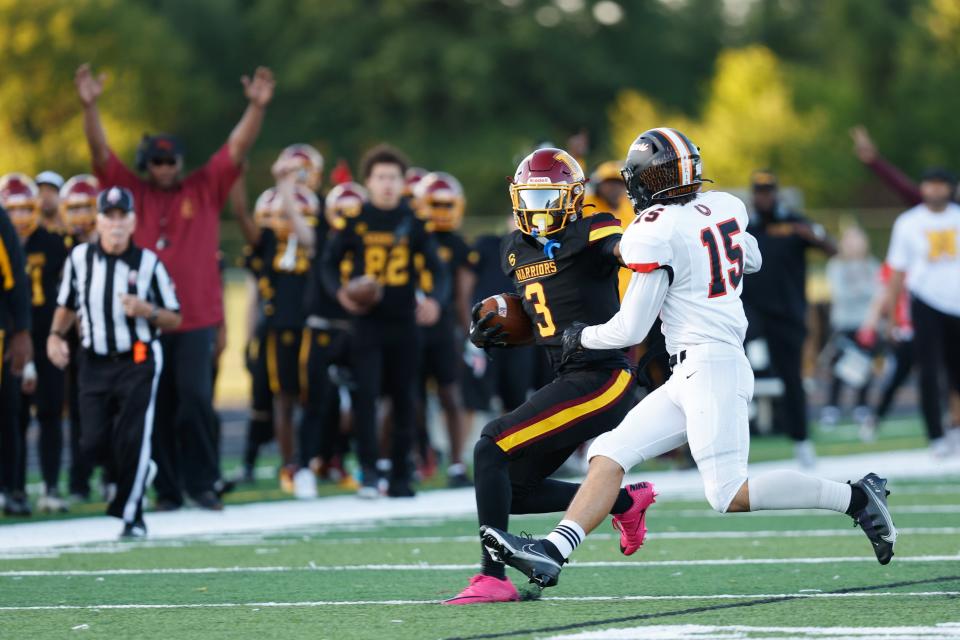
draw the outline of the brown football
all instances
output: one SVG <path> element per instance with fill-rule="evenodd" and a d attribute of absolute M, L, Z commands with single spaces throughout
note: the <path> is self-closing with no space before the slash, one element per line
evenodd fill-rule
<path fill-rule="evenodd" d="M 496 313 L 490 322 L 490 326 L 501 326 L 508 335 L 506 340 L 507 344 L 516 346 L 530 344 L 534 342 L 533 325 L 529 317 L 523 309 L 521 297 L 514 293 L 503 293 L 488 297 L 482 301 L 479 317 L 483 318 L 490 312 Z"/>
<path fill-rule="evenodd" d="M 383 294 L 383 287 L 374 278 L 364 275 L 351 279 L 345 286 L 345 294 L 356 304 L 364 308 L 370 308 L 377 304 L 382 298 Z"/>

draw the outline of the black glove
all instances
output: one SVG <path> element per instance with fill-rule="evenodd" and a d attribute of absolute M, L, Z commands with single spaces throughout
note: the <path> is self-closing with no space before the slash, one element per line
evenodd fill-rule
<path fill-rule="evenodd" d="M 562 356 L 561 361 L 565 362 L 577 352 L 583 350 L 581 342 L 581 335 L 583 331 L 588 325 L 581 322 L 574 322 L 564 330 L 562 341 Z"/>
<path fill-rule="evenodd" d="M 472 323 L 471 321 L 469 340 L 477 347 L 485 349 L 493 347 L 506 347 L 508 335 L 501 326 L 489 326 L 490 321 L 497 315 L 492 311 L 487 313 L 483 318 L 479 318 L 479 314 L 482 304 L 477 302 L 471 310 Z"/>

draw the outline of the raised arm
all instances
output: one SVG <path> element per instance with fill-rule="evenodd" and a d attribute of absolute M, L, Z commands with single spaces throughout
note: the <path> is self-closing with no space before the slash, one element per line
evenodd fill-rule
<path fill-rule="evenodd" d="M 913 180 L 897 167 L 882 157 L 867 129 L 862 125 L 857 125 L 849 131 L 854 143 L 854 152 L 864 165 L 871 169 L 885 184 L 893 190 L 909 205 L 915 205 L 921 203 L 921 194 L 918 186 Z"/>
<path fill-rule="evenodd" d="M 259 134 L 264 118 L 266 107 L 272 99 L 275 83 L 271 70 L 265 67 L 258 67 L 252 79 L 246 75 L 241 78 L 245 94 L 249 103 L 240 120 L 231 133 L 227 142 L 231 160 L 236 164 L 243 161 Z"/>
<path fill-rule="evenodd" d="M 96 101 L 103 91 L 103 85 L 106 77 L 104 73 L 94 76 L 89 64 L 85 63 L 78 68 L 75 75 L 75 84 L 79 98 L 83 107 L 83 128 L 90 149 L 92 162 L 95 169 L 101 170 L 105 168 L 110 156 L 110 151 L 102 124 Z"/>

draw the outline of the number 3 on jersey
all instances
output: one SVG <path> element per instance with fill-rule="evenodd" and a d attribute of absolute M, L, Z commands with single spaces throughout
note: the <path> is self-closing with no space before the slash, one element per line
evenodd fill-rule
<path fill-rule="evenodd" d="M 713 227 L 706 227 L 701 230 L 701 241 L 709 253 L 711 277 L 708 292 L 708 298 L 720 297 L 727 294 L 726 282 L 729 278 L 730 285 L 735 289 L 740 285 L 743 274 L 744 254 L 739 244 L 734 244 L 732 237 L 741 232 L 736 219 L 731 218 L 716 225 L 716 230 L 720 233 L 726 258 L 731 267 L 726 270 L 726 279 L 721 262 L 721 258 L 717 238 Z"/>
<path fill-rule="evenodd" d="M 526 285 L 524 292 L 524 297 L 533 303 L 534 309 L 538 315 L 537 328 L 541 337 L 544 338 L 554 335 L 556 331 L 551 312 L 547 305 L 545 292 L 541 283 L 537 282 Z"/>

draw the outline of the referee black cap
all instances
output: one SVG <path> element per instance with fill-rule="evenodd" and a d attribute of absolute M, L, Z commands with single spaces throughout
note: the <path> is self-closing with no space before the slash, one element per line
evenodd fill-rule
<path fill-rule="evenodd" d="M 134 199 L 133 194 L 127 189 L 122 187 L 114 186 L 102 191 L 101 191 L 97 198 L 97 209 L 99 213 L 105 213 L 111 210 L 119 209 L 125 213 L 130 213 L 134 211 Z"/>
<path fill-rule="evenodd" d="M 943 167 L 930 167 L 925 169 L 921 175 L 921 182 L 934 181 L 944 182 L 951 185 L 957 185 L 957 177 L 954 173 Z"/>

